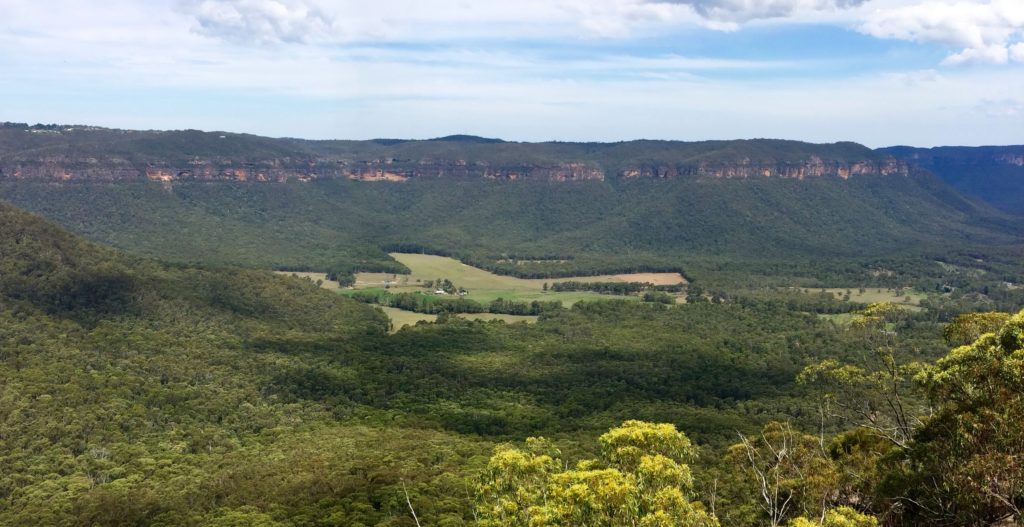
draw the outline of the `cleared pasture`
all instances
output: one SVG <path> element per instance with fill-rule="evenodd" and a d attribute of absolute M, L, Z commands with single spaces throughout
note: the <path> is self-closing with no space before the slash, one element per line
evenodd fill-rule
<path fill-rule="evenodd" d="M 454 259 L 440 256 L 417 254 L 391 253 L 392 257 L 406 265 L 412 272 L 407 275 L 384 273 L 357 273 L 355 286 L 358 290 L 388 286 L 392 292 L 424 291 L 424 283 L 439 279 L 450 279 L 456 286 L 469 290 L 467 298 L 485 303 L 501 298 L 522 301 L 561 301 L 567 306 L 582 300 L 637 297 L 615 297 L 587 291 L 559 292 L 544 292 L 543 285 L 569 281 L 594 282 L 646 282 L 661 285 L 683 284 L 686 280 L 678 273 L 642 273 L 544 279 L 528 279 L 499 275 L 468 265 Z"/>
<path fill-rule="evenodd" d="M 442 279 L 451 280 L 456 286 L 470 291 L 465 297 L 485 305 L 499 298 L 526 302 L 535 301 L 560 301 L 567 307 L 580 301 L 616 298 L 638 301 L 638 296 L 606 295 L 588 291 L 576 291 L 562 292 L 544 291 L 544 285 L 568 281 L 593 282 L 641 282 L 665 285 L 686 284 L 685 280 L 680 273 L 644 273 L 573 277 L 549 279 L 525 279 L 494 274 L 447 257 L 419 254 L 391 253 L 392 257 L 409 267 L 412 272 L 408 275 L 385 273 L 356 273 L 354 288 L 341 288 L 337 282 L 327 281 L 325 273 L 313 272 L 277 272 L 283 275 L 294 275 L 315 281 L 322 280 L 322 287 L 347 295 L 355 290 L 401 292 L 420 292 L 432 295 L 434 291 L 423 288 L 426 282 Z M 419 313 L 381 306 L 392 322 L 395 331 L 406 325 L 414 325 L 419 321 L 435 322 L 436 315 Z M 536 316 L 478 313 L 457 315 L 463 318 L 475 320 L 503 320 L 509 323 L 520 322 L 536 323 Z"/>
<path fill-rule="evenodd" d="M 797 288 L 811 294 L 823 292 L 831 294 L 837 298 L 842 299 L 849 292 L 851 302 L 869 304 L 883 302 L 888 302 L 913 308 L 919 307 L 921 301 L 928 297 L 923 293 L 907 289 L 900 291 L 889 288 L 863 288 L 852 287 L 850 288 Z"/>
<path fill-rule="evenodd" d="M 392 323 L 392 332 L 396 331 L 406 325 L 415 325 L 418 321 L 434 322 L 438 316 L 431 314 L 426 314 L 413 312 L 390 307 L 377 306 L 387 314 Z"/>
<path fill-rule="evenodd" d="M 429 314 L 425 314 L 388 307 L 378 306 L 387 314 L 392 323 L 392 332 L 397 331 L 407 325 L 414 325 L 420 321 L 432 322 L 436 321 L 437 315 Z M 526 316 L 499 314 L 483 313 L 475 313 L 473 314 L 459 314 L 458 317 L 470 320 L 481 320 L 485 321 L 496 320 L 502 320 L 508 323 L 524 322 L 531 323 L 536 322 L 538 317 L 534 316 Z"/>

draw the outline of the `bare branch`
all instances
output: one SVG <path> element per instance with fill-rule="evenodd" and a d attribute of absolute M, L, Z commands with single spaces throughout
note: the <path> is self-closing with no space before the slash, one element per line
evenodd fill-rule
<path fill-rule="evenodd" d="M 413 506 L 410 499 L 404 480 L 401 481 L 401 482 L 406 501 L 415 523 L 417 527 L 421 527 L 421 525 L 416 514 Z"/>

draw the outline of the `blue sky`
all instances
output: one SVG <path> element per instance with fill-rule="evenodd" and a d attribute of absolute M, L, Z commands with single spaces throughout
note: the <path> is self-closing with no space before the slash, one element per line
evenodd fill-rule
<path fill-rule="evenodd" d="M 692 140 L 728 138 L 774 137 L 822 142 L 853 140 L 869 145 L 1024 144 L 1024 0 L 379 0 L 375 2 L 312 0 L 0 0 L 0 120 L 91 124 L 123 128 L 164 129 L 194 128 L 313 138 L 432 137 L 464 132 L 514 140 L 621 140 L 648 138 Z"/>

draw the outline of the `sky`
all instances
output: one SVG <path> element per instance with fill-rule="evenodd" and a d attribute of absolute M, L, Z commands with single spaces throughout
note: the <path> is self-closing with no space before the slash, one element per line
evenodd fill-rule
<path fill-rule="evenodd" d="M 874 147 L 902 144 L 920 146 L 1024 143 L 1024 0 L 376 0 L 0 0 L 0 121 L 82 124 L 133 129 L 203 129 L 319 139 L 426 138 L 462 133 L 522 141 L 617 141 L 643 138 L 689 140 L 771 137 L 819 142 L 854 141 Z"/>

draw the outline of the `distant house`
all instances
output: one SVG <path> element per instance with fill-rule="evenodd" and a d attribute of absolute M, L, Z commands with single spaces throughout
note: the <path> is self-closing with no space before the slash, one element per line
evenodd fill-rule
<path fill-rule="evenodd" d="M 444 295 L 448 294 L 443 290 L 439 289 L 434 292 L 434 293 L 440 295 Z"/>

